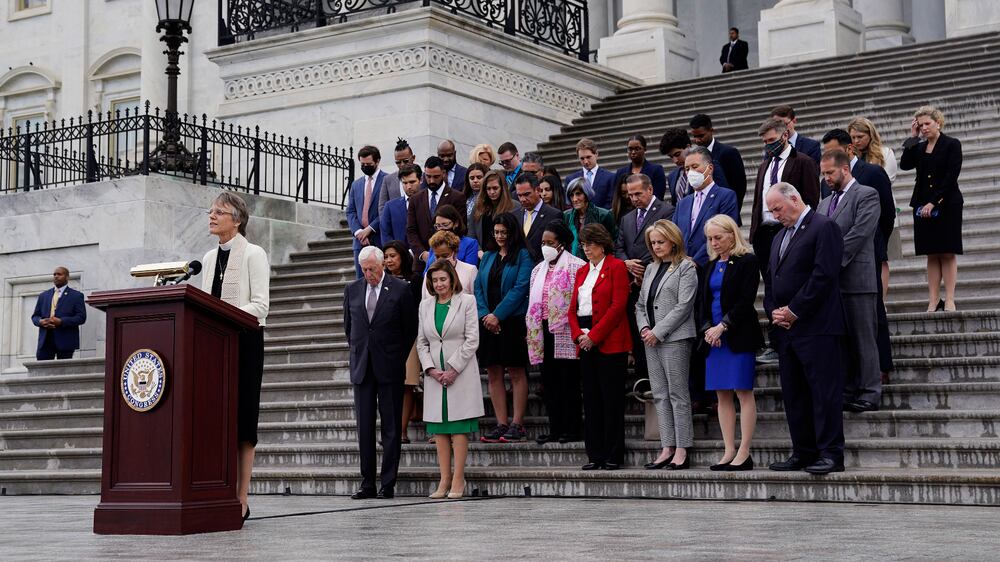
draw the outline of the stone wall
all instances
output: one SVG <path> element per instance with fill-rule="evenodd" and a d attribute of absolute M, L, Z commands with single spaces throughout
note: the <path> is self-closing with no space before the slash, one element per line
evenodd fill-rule
<path fill-rule="evenodd" d="M 38 293 L 51 286 L 51 273 L 56 266 L 66 266 L 71 272 L 70 286 L 86 292 L 149 285 L 150 279 L 132 279 L 128 270 L 136 264 L 199 259 L 216 243 L 209 234 L 205 212 L 220 189 L 195 185 L 162 176 L 137 177 L 63 188 L 0 196 L 0 371 L 19 371 L 24 359 L 33 359 L 38 334 L 30 319 Z M 248 226 L 248 239 L 265 248 L 272 263 L 285 262 L 290 252 L 305 250 L 307 242 L 324 238 L 326 230 L 338 226 L 344 212 L 331 207 L 261 196 L 245 195 L 252 217 Z M 76 357 L 102 356 L 104 352 L 104 314 L 88 306 L 88 320 L 81 332 L 81 350 Z"/>

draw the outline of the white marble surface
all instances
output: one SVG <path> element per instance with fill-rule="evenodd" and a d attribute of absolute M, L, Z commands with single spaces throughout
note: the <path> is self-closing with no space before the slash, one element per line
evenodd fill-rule
<path fill-rule="evenodd" d="M 37 294 L 51 285 L 51 273 L 57 265 L 71 269 L 70 285 L 85 292 L 147 285 L 149 280 L 136 280 L 127 273 L 132 266 L 143 263 L 200 259 L 216 242 L 208 233 L 205 211 L 221 189 L 200 186 L 161 176 L 137 177 L 91 184 L 0 196 L 0 371 L 19 371 L 24 360 L 33 358 L 38 331 L 29 321 Z M 304 250 L 308 241 L 322 239 L 326 230 L 338 227 L 344 212 L 328 206 L 244 195 L 250 209 L 249 239 L 265 248 L 272 263 L 285 263 L 290 252 Z M 76 357 L 104 355 L 104 314 L 88 307 L 88 320 L 81 330 L 81 348 Z"/>
<path fill-rule="evenodd" d="M 993 32 L 1000 30 L 1000 3 L 995 0 L 945 0 L 945 20 L 947 37 L 955 37 L 982 33 Z"/>
<path fill-rule="evenodd" d="M 759 65 L 765 67 L 857 53 L 863 49 L 863 40 L 864 27 L 861 14 L 842 0 L 799 0 L 792 2 L 781 2 L 773 8 L 761 11 L 761 17 L 758 23 L 759 51 Z"/>

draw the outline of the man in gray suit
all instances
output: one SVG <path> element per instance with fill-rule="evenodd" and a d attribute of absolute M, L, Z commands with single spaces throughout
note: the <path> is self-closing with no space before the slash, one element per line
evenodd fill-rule
<path fill-rule="evenodd" d="M 844 238 L 844 249 L 841 263 L 840 288 L 846 319 L 851 364 L 844 388 L 844 411 L 859 412 L 878 410 L 881 396 L 881 379 L 876 339 L 877 321 L 877 294 L 880 289 L 875 276 L 874 238 L 881 210 L 878 192 L 873 188 L 859 184 L 851 175 L 850 156 L 842 150 L 832 150 L 823 154 L 820 164 L 821 173 L 832 190 L 832 194 L 819 203 L 817 213 L 830 218 L 840 227 Z"/>
<path fill-rule="evenodd" d="M 388 201 L 404 195 L 398 175 L 398 170 L 408 165 L 412 166 L 415 161 L 415 156 L 411 148 L 405 139 L 399 138 L 394 148 L 394 158 L 397 168 L 397 172 L 388 173 L 379 194 L 378 207 L 379 217 L 381 215 L 385 205 Z"/>
<path fill-rule="evenodd" d="M 645 243 L 644 234 L 645 230 L 659 219 L 672 219 L 675 209 L 669 202 L 661 201 L 655 197 L 650 177 L 640 173 L 630 175 L 626 180 L 626 186 L 629 199 L 635 208 L 622 218 L 614 253 L 617 258 L 625 262 L 631 282 L 631 287 L 626 315 L 629 321 L 633 344 L 633 354 L 637 378 L 647 378 L 647 364 L 642 340 L 634 313 L 646 266 L 651 262 L 651 253 Z"/>

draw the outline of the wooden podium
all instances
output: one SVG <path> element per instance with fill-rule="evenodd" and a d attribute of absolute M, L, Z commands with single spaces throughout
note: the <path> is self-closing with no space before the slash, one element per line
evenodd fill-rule
<path fill-rule="evenodd" d="M 257 318 L 190 285 L 182 285 L 94 292 L 87 303 L 107 313 L 106 366 L 101 501 L 94 512 L 94 532 L 101 534 L 184 534 L 241 529 L 241 506 L 237 496 L 237 402 L 239 331 L 258 327 Z"/>

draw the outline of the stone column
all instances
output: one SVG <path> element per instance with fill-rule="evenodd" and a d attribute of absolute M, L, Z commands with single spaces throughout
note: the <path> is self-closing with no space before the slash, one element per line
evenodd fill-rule
<path fill-rule="evenodd" d="M 762 10 L 758 25 L 759 63 L 761 67 L 785 64 L 857 53 L 861 51 L 864 28 L 861 15 L 844 0 L 782 0 L 769 10 Z"/>
<path fill-rule="evenodd" d="M 950 38 L 976 34 L 1000 31 L 1000 5 L 994 0 L 945 0 L 945 18 L 946 36 Z"/>
<path fill-rule="evenodd" d="M 687 78 L 695 75 L 697 54 L 694 48 L 694 41 L 685 37 L 678 27 L 678 19 L 673 15 L 673 0 L 622 0 L 622 17 L 617 23 L 617 30 L 613 36 L 601 39 L 598 54 L 598 63 L 631 75 L 649 84 L 664 83 L 671 80 Z"/>
<path fill-rule="evenodd" d="M 853 6 L 862 16 L 865 27 L 865 50 L 870 51 L 914 43 L 914 39 L 910 32 L 910 25 L 904 21 L 904 0 L 854 0 Z"/>

